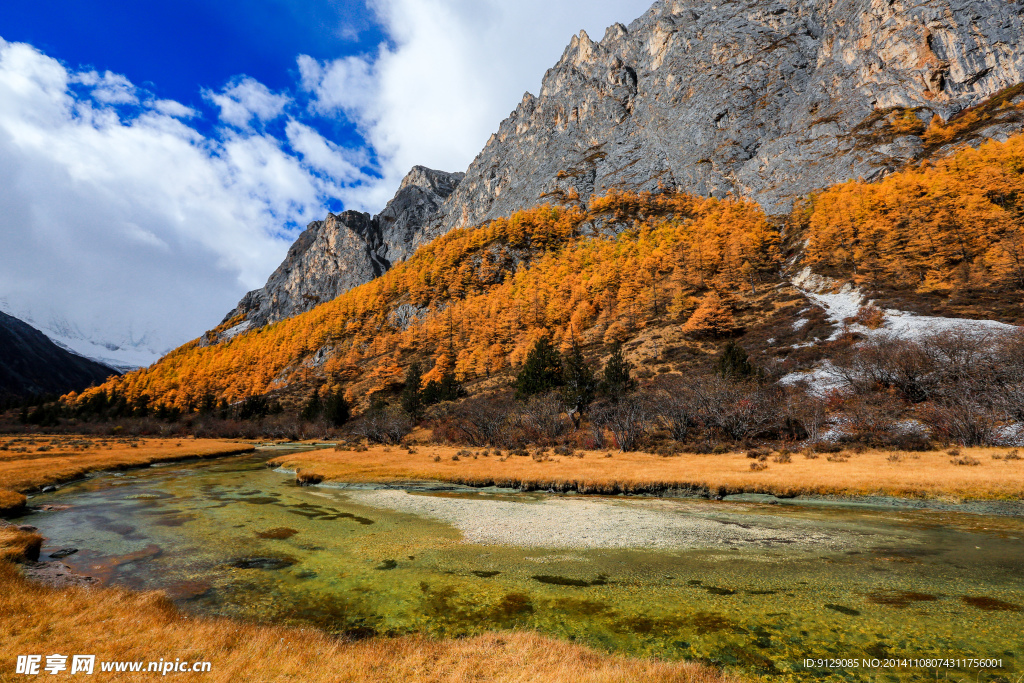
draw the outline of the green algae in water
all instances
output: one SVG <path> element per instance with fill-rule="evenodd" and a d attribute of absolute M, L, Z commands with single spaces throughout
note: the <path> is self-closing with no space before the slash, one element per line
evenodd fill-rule
<path fill-rule="evenodd" d="M 859 616 L 861 613 L 857 610 L 841 605 L 834 604 L 830 603 L 826 603 L 824 606 L 825 608 L 850 616 Z"/>
<path fill-rule="evenodd" d="M 353 504 L 341 491 L 296 487 L 254 457 L 223 465 L 202 464 L 185 469 L 144 471 L 113 488 L 105 476 L 40 497 L 35 502 L 71 503 L 70 510 L 34 515 L 31 520 L 54 546 L 82 548 L 64 562 L 89 575 L 91 564 L 103 564 L 105 582 L 140 589 L 165 589 L 187 612 L 311 626 L 350 637 L 415 633 L 454 637 L 496 629 L 524 628 L 626 654 L 707 661 L 772 680 L 802 680 L 818 676 L 851 681 L 936 680 L 935 670 L 805 670 L 803 658 L 925 657 L 942 656 L 1002 657 L 1005 669 L 992 674 L 1016 681 L 1024 651 L 1012 618 L 1024 602 L 1024 585 L 1018 569 L 1024 564 L 1024 520 L 919 512 L 876 514 L 838 508 L 807 510 L 730 503 L 706 505 L 722 517 L 741 512 L 744 525 L 754 517 L 809 520 L 826 528 L 852 529 L 864 539 L 853 547 L 828 548 L 651 550 L 629 549 L 580 550 L 507 548 L 464 543 L 457 529 L 431 520 Z M 245 504 L 253 498 L 273 498 L 273 502 Z M 975 677 L 967 670 L 949 678 Z"/>
<path fill-rule="evenodd" d="M 602 586 L 607 585 L 607 576 L 603 575 L 599 575 L 595 580 L 591 581 L 570 578 L 562 576 L 550 575 L 533 575 L 532 579 L 539 582 L 552 585 L 564 586 L 583 587 Z"/>

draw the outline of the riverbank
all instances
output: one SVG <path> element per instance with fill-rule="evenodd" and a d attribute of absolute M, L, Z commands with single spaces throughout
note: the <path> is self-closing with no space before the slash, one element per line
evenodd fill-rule
<path fill-rule="evenodd" d="M 106 470 L 120 470 L 159 463 L 201 458 L 211 458 L 253 452 L 255 447 L 244 442 L 209 439 L 172 439 L 121 437 L 46 436 L 24 436 L 0 437 L 0 517 L 13 515 L 23 511 L 26 504 L 26 493 L 38 492 L 45 488 L 80 479 L 90 473 Z"/>
<path fill-rule="evenodd" d="M 267 465 L 296 471 L 300 483 L 342 482 L 387 484 L 428 479 L 475 487 L 493 486 L 513 489 L 600 494 L 691 494 L 716 497 L 740 494 L 767 494 L 778 496 L 888 497 L 914 499 L 1018 501 L 1024 499 L 1024 462 L 1009 449 L 965 448 L 949 451 L 903 452 L 867 450 L 862 452 L 812 453 L 761 452 L 755 459 L 744 453 L 706 454 L 681 454 L 668 457 L 636 452 L 583 451 L 560 455 L 552 452 L 512 455 L 491 450 L 418 445 L 409 449 L 376 445 L 364 451 L 322 450 L 282 455 L 271 459 Z"/>
<path fill-rule="evenodd" d="M 14 654 L 78 653 L 96 655 L 98 673 L 101 662 L 118 661 L 164 661 L 210 662 L 210 671 L 201 677 L 208 683 L 247 681 L 361 682 L 398 681 L 452 683 L 487 681 L 514 683 L 540 681 L 555 683 L 603 683 L 641 681 L 673 683 L 733 683 L 739 680 L 704 665 L 613 656 L 573 644 L 525 632 L 503 632 L 462 639 L 437 640 L 420 637 L 382 638 L 348 642 L 314 630 L 265 626 L 218 619 L 193 618 L 179 613 L 163 593 L 135 593 L 117 589 L 69 588 L 58 591 L 25 581 L 12 564 L 0 561 L 0 618 L 5 626 L 0 636 L 0 649 L 12 656 L 2 667 L 14 667 Z M 147 680 L 154 674 L 107 674 L 111 680 Z"/>
<path fill-rule="evenodd" d="M 98 672 L 100 662 L 123 661 L 201 661 L 212 664 L 203 680 L 215 683 L 243 680 L 256 681 L 300 680 L 313 683 L 341 680 L 358 682 L 397 681 L 450 683 L 550 681 L 554 683 L 623 683 L 639 680 L 670 683 L 737 683 L 739 679 L 706 665 L 619 656 L 527 632 L 502 632 L 461 639 L 434 639 L 413 636 L 347 641 L 316 630 L 266 626 L 226 619 L 194 618 L 179 612 L 165 595 L 96 587 L 90 579 L 73 574 L 61 561 L 35 562 L 44 539 L 31 526 L 0 523 L 0 620 L 6 625 L 0 636 L 0 649 L 13 655 L 0 671 L 0 680 L 6 680 L 6 667 L 14 665 L 13 654 L 48 654 L 54 651 L 96 655 Z M 0 439 L 0 486 L 30 490 L 80 478 L 89 472 L 252 451 L 253 447 L 233 442 L 101 439 L 72 446 L 55 439 L 36 437 L 32 444 L 23 439 Z M 153 674 L 108 674 L 114 680 L 137 680 Z"/>

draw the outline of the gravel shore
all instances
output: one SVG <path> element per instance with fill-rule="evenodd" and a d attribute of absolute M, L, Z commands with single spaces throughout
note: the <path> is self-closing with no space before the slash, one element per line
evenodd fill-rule
<path fill-rule="evenodd" d="M 478 544 L 549 548 L 697 548 L 803 546 L 833 549 L 849 545 L 853 536 L 802 520 L 770 518 L 764 515 L 742 514 L 710 514 L 691 503 L 676 501 L 624 501 L 558 498 L 537 502 L 517 502 L 409 494 L 401 490 L 349 491 L 347 497 L 358 504 L 428 517 L 450 524 L 462 532 L 466 541 Z"/>

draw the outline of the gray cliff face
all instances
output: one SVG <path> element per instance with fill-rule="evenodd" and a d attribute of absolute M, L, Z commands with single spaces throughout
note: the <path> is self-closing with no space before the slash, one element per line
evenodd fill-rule
<path fill-rule="evenodd" d="M 734 1 L 660 0 L 630 26 L 612 25 L 598 43 L 582 32 L 573 38 L 558 63 L 545 74 L 539 96 L 527 94 L 463 175 L 415 167 L 379 216 L 347 212 L 310 225 L 263 289 L 249 293 L 228 317 L 245 314 L 245 322 L 221 337 L 299 313 L 373 278 L 429 241 L 457 227 L 471 226 L 546 201 L 559 202 L 577 195 L 582 201 L 613 188 L 640 191 L 676 189 L 703 196 L 732 193 L 757 200 L 770 214 L 785 213 L 796 197 L 850 178 L 873 178 L 925 153 L 921 137 L 894 125 L 891 108 L 904 107 L 921 130 L 936 114 L 945 119 L 1024 79 L 1024 0 L 742 0 Z M 1001 137 L 1022 127 L 1019 116 L 974 132 L 977 137 Z"/>
<path fill-rule="evenodd" d="M 465 174 L 436 171 L 417 165 L 405 178 L 395 196 L 380 214 L 374 218 L 378 225 L 383 242 L 387 249 L 385 255 L 392 264 L 406 260 L 415 251 L 414 240 L 419 230 L 436 216 L 447 198 L 453 193 Z"/>
<path fill-rule="evenodd" d="M 946 118 L 1024 79 L 1024 3 L 1018 0 L 756 0 L 708 3 L 689 0 L 661 0 L 628 27 L 616 23 L 598 43 L 583 33 L 574 37 L 558 63 L 545 74 L 539 97 L 528 94 L 493 135 L 433 224 L 414 240 L 416 247 L 455 227 L 473 225 L 543 201 L 559 200 L 574 189 L 583 200 L 614 187 L 633 190 L 680 189 L 699 195 L 735 193 L 755 199 L 770 213 L 787 212 L 793 198 L 833 183 L 862 176 L 869 178 L 918 155 L 922 147 L 918 137 L 865 136 L 865 123 L 874 112 L 892 107 L 920 108 L 914 114 L 927 125 L 934 113 Z"/>
<path fill-rule="evenodd" d="M 464 174 L 436 171 L 417 165 L 403 181 L 397 193 L 378 216 L 355 211 L 347 211 L 337 214 L 328 213 L 326 220 L 310 223 L 289 250 L 287 256 L 262 289 L 250 291 L 226 317 L 225 322 L 240 315 L 245 318 L 220 335 L 221 339 L 304 312 L 382 274 L 395 263 L 405 259 L 412 253 L 411 245 L 415 230 L 434 217 L 445 200 L 455 189 Z"/>

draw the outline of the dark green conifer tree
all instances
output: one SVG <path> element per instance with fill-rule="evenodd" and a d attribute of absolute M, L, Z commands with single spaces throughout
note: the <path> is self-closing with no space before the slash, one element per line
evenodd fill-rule
<path fill-rule="evenodd" d="M 351 409 L 344 396 L 343 390 L 338 390 L 329 394 L 323 402 L 322 414 L 324 419 L 332 426 L 339 427 L 346 423 L 349 419 L 351 414 Z"/>
<path fill-rule="evenodd" d="M 405 380 L 405 387 L 402 392 L 401 399 L 402 408 L 413 417 L 418 419 L 421 415 L 424 403 L 423 398 L 423 393 L 421 389 L 422 373 L 419 363 L 415 362 L 408 369 Z"/>
<path fill-rule="evenodd" d="M 564 385 L 562 390 L 563 400 L 569 411 L 576 426 L 578 427 L 582 416 L 594 399 L 597 385 L 594 373 L 584 356 L 581 348 L 577 341 L 573 338 L 572 348 L 563 360 L 563 373 Z"/>
<path fill-rule="evenodd" d="M 300 419 L 307 422 L 311 422 L 319 418 L 323 410 L 323 403 L 317 391 L 314 391 L 305 403 L 300 413 Z"/>
<path fill-rule="evenodd" d="M 529 353 L 515 381 L 516 391 L 516 398 L 521 399 L 559 387 L 564 384 L 561 356 L 547 335 L 539 338 Z"/>
<path fill-rule="evenodd" d="M 749 361 L 748 353 L 739 345 L 732 341 L 730 341 L 725 348 L 723 353 L 716 363 L 716 370 L 718 374 L 724 378 L 740 379 L 752 376 L 755 372 L 755 368 Z"/>
<path fill-rule="evenodd" d="M 615 344 L 612 353 L 604 368 L 601 390 L 603 394 L 616 401 L 637 387 L 638 383 L 632 376 L 633 365 L 623 357 L 621 344 Z"/>

